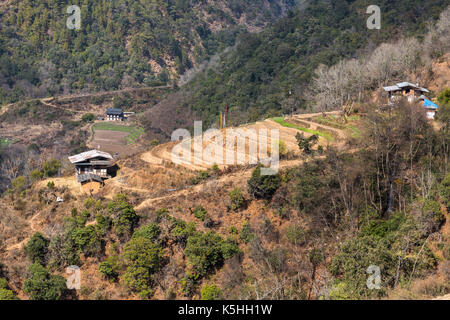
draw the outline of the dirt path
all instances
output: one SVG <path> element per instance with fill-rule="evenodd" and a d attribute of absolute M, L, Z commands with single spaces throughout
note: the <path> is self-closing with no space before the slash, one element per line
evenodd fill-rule
<path fill-rule="evenodd" d="M 40 231 L 37 226 L 38 226 L 39 223 L 35 221 L 42 213 L 44 211 L 41 211 L 36 214 L 29 220 L 28 219 L 29 226 L 33 234 L 36 232 Z M 11 251 L 16 249 L 20 249 L 23 245 L 30 240 L 31 236 L 26 238 L 20 242 L 10 246 L 6 247 L 6 251 Z"/>
<path fill-rule="evenodd" d="M 247 168 L 230 174 L 224 175 L 217 179 L 213 180 L 208 180 L 203 183 L 176 191 L 166 195 L 147 199 L 137 206 L 135 210 L 141 210 L 149 207 L 156 202 L 170 199 L 175 198 L 182 196 L 187 196 L 194 193 L 198 193 L 208 187 L 211 183 L 224 185 L 230 182 L 234 182 L 242 180 L 247 180 L 250 178 L 254 168 Z M 283 169 L 291 167 L 298 166 L 306 160 L 300 159 L 296 159 L 294 160 L 281 161 L 279 164 L 279 169 Z"/>
<path fill-rule="evenodd" d="M 79 114 L 80 120 L 83 113 L 84 115 L 84 111 L 80 111 L 67 108 L 66 108 L 49 103 L 55 100 L 53 99 L 55 98 L 47 98 L 39 100 L 41 103 L 52 108 L 53 108 L 61 110 L 66 111 L 72 114 Z"/>

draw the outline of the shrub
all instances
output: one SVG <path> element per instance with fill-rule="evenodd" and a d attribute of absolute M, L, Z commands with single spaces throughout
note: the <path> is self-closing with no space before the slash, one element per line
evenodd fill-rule
<path fill-rule="evenodd" d="M 248 220 L 243 223 L 240 234 L 240 240 L 244 243 L 248 243 L 254 238 L 254 234 L 251 229 L 249 221 Z"/>
<path fill-rule="evenodd" d="M 245 199 L 242 193 L 242 189 L 238 188 L 234 188 L 229 194 L 229 195 L 231 199 L 231 207 L 233 211 L 238 211 L 245 203 Z"/>
<path fill-rule="evenodd" d="M 87 198 L 84 202 L 84 205 L 86 209 L 89 209 L 95 205 L 95 200 L 91 197 Z"/>
<path fill-rule="evenodd" d="M 251 177 L 248 181 L 248 191 L 250 195 L 258 199 L 271 199 L 274 194 L 279 187 L 281 183 L 281 177 L 278 173 L 273 175 L 261 175 L 261 165 L 258 166 L 253 172 Z"/>
<path fill-rule="evenodd" d="M 449 211 L 450 209 L 450 174 L 448 174 L 443 180 L 439 186 L 439 192 L 441 200 L 448 209 Z"/>
<path fill-rule="evenodd" d="M 135 231 L 133 235 L 133 239 L 135 239 L 139 237 L 143 237 L 155 243 L 156 243 L 161 232 L 161 229 L 159 225 L 155 223 L 150 223 L 150 224 L 143 226 L 142 226 Z"/>
<path fill-rule="evenodd" d="M 201 299 L 204 300 L 220 300 L 223 298 L 221 289 L 217 286 L 213 284 L 214 285 L 211 285 L 205 284 L 201 290 Z"/>
<path fill-rule="evenodd" d="M 10 288 L 9 288 L 7 279 L 1 278 L 0 279 L 0 301 L 5 300 L 19 300 L 18 298 Z"/>
<path fill-rule="evenodd" d="M 95 117 L 94 114 L 90 113 L 87 113 L 82 116 L 82 121 L 85 122 L 90 122 L 94 121 Z"/>
<path fill-rule="evenodd" d="M 193 213 L 196 218 L 202 221 L 204 221 L 208 213 L 202 206 L 198 206 L 194 209 Z"/>
<path fill-rule="evenodd" d="M 191 182 L 195 185 L 200 183 L 200 182 L 205 180 L 209 178 L 211 175 L 209 171 L 209 170 L 205 171 L 200 171 L 200 173 L 196 176 L 198 177 L 193 178 Z"/>
<path fill-rule="evenodd" d="M 291 244 L 302 245 L 306 242 L 306 232 L 300 225 L 293 223 L 288 226 L 286 230 L 286 237 Z"/>
<path fill-rule="evenodd" d="M 52 159 L 44 162 L 43 167 L 44 176 L 48 177 L 52 177 L 56 175 L 61 167 L 61 163 L 57 160 L 56 159 Z"/>
<path fill-rule="evenodd" d="M 55 183 L 53 181 L 49 181 L 47 184 L 47 187 L 51 190 L 53 190 L 55 187 Z"/>
<path fill-rule="evenodd" d="M 229 233 L 236 235 L 238 234 L 238 230 L 235 226 L 231 226 L 229 229 Z"/>
<path fill-rule="evenodd" d="M 31 278 L 25 280 L 24 287 L 24 292 L 30 295 L 31 300 L 60 300 L 64 298 L 67 292 L 66 281 L 62 276 L 58 275 L 53 275 L 44 267 L 37 263 L 32 264 L 29 269 L 31 274 Z"/>
<path fill-rule="evenodd" d="M 152 141 L 151 139 L 150 145 L 152 146 L 156 146 L 160 143 L 159 140 L 155 139 L 153 139 Z"/>
<path fill-rule="evenodd" d="M 304 152 L 307 155 L 312 155 L 314 152 L 312 148 L 318 143 L 318 137 L 317 135 L 313 135 L 307 138 L 303 134 L 299 133 L 297 133 L 296 137 L 300 151 Z"/>
<path fill-rule="evenodd" d="M 287 147 L 285 142 L 281 140 L 279 140 L 279 153 L 280 157 L 285 157 L 287 155 L 288 151 Z"/>
<path fill-rule="evenodd" d="M 114 198 L 108 205 L 108 210 L 111 215 L 112 221 L 116 234 L 120 236 L 131 235 L 138 224 L 140 217 L 136 213 L 132 205 L 128 201 L 124 194 L 117 194 Z"/>
<path fill-rule="evenodd" d="M 432 229 L 435 230 L 445 221 L 445 217 L 441 210 L 441 205 L 436 201 L 432 199 L 426 199 L 423 206 L 423 212 L 426 217 L 430 217 L 432 220 L 432 225 L 433 223 Z"/>
<path fill-rule="evenodd" d="M 224 240 L 218 235 L 211 231 L 206 232 L 208 233 L 198 233 L 188 238 L 185 253 L 194 269 L 196 279 L 202 277 L 216 268 L 222 265 L 225 259 L 231 258 L 234 255 L 240 251 L 236 243 L 230 239 Z"/>
<path fill-rule="evenodd" d="M 161 269 L 163 260 L 163 252 L 162 248 L 151 241 L 143 237 L 139 237 L 131 240 L 125 245 L 122 255 L 123 258 L 127 267 L 123 277 L 125 284 L 132 290 L 137 293 L 143 298 L 150 297 L 152 294 L 151 285 L 152 287 L 152 275 Z"/>
<path fill-rule="evenodd" d="M 4 289 L 0 289 L 0 301 L 5 300 L 20 300 L 14 293 L 12 290 Z"/>
<path fill-rule="evenodd" d="M 27 243 L 25 247 L 25 251 L 30 260 L 34 263 L 38 263 L 44 265 L 45 265 L 45 258 L 48 251 L 50 240 L 43 236 L 40 232 L 36 232 Z"/>
<path fill-rule="evenodd" d="M 27 185 L 27 180 L 25 176 L 19 176 L 12 181 L 12 185 L 14 190 L 16 193 L 20 193 L 26 189 Z"/>
<path fill-rule="evenodd" d="M 97 234 L 95 226 L 91 225 L 75 228 L 70 231 L 70 235 L 72 239 L 74 244 L 78 249 L 82 253 L 87 256 L 95 256 L 100 254 L 103 251 L 101 237 Z"/>
<path fill-rule="evenodd" d="M 196 226 L 194 222 L 187 223 L 182 220 L 179 220 L 175 219 L 172 223 L 170 227 L 170 233 L 176 240 L 178 242 L 185 244 L 188 238 L 194 234 L 196 230 Z"/>
<path fill-rule="evenodd" d="M 117 280 L 119 275 L 119 270 L 120 266 L 118 257 L 114 255 L 109 257 L 104 261 L 99 264 L 99 271 L 102 276 L 106 279 L 110 280 L 112 282 Z"/>
<path fill-rule="evenodd" d="M 37 169 L 36 169 L 31 172 L 30 176 L 33 181 L 37 181 L 42 179 L 44 175 L 44 174 L 41 170 Z"/>

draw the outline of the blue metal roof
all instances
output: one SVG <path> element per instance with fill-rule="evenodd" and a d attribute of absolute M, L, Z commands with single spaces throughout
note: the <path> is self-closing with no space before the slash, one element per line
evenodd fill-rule
<path fill-rule="evenodd" d="M 438 109 L 438 105 L 437 105 L 431 101 L 427 99 L 424 99 L 424 107 L 432 109 Z"/>

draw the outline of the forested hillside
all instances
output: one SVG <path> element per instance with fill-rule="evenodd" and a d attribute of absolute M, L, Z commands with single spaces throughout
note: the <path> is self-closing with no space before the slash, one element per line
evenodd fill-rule
<path fill-rule="evenodd" d="M 450 4 L 449 0 L 433 0 L 425 2 L 416 0 L 394 1 L 378 1 L 382 14 L 381 30 L 369 30 L 365 24 L 369 16 L 365 11 L 372 2 L 364 0 L 350 1 L 338 0 L 336 1 L 312 1 L 306 10 L 289 12 L 288 17 L 281 19 L 258 34 L 242 34 L 235 48 L 224 55 L 219 63 L 214 64 L 190 83 L 188 91 L 191 95 L 189 106 L 200 114 L 203 120 L 215 121 L 219 112 L 227 104 L 232 105 L 234 116 L 229 119 L 234 124 L 245 121 L 254 121 L 264 116 L 271 116 L 290 112 L 294 109 L 301 109 L 311 106 L 306 96 L 306 90 L 312 79 L 316 68 L 321 64 L 328 66 L 333 65 L 343 58 L 355 58 L 372 51 L 382 42 L 393 41 L 403 37 L 416 36 L 422 41 L 426 34 L 429 26 L 435 22 L 441 12 Z"/>
<path fill-rule="evenodd" d="M 250 1 L 238 0 L 209 1 L 205 0 L 153 0 L 149 1 L 135 0 L 67 1 L 15 0 L 4 3 L 0 6 L 0 104 L 19 101 L 25 97 L 37 97 L 82 91 L 110 90 L 128 87 L 166 83 L 204 59 L 234 44 L 236 35 L 250 30 L 255 31 L 282 15 L 295 5 L 296 0 L 279 0 L 275 1 L 259 0 Z M 70 15 L 66 10 L 70 5 L 78 5 L 81 9 L 81 28 L 71 30 L 65 25 Z"/>

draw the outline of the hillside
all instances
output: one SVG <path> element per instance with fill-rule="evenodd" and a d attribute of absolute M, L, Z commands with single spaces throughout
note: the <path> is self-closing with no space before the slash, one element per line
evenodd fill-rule
<path fill-rule="evenodd" d="M 450 3 L 446 0 L 427 1 L 425 6 L 422 1 L 411 0 L 401 1 L 378 1 L 382 12 L 382 30 L 369 30 L 366 26 L 368 1 L 363 0 L 351 1 L 340 0 L 338 1 L 312 1 L 305 10 L 293 12 L 256 34 L 244 34 L 239 37 L 235 47 L 223 55 L 219 61 L 215 61 L 188 84 L 185 90 L 188 98 L 185 104 L 194 111 L 205 121 L 212 124 L 227 104 L 233 107 L 233 115 L 230 119 L 234 125 L 261 119 L 261 116 L 269 117 L 312 108 L 314 101 L 307 93 L 319 65 L 332 66 L 344 58 L 357 58 L 371 52 L 383 42 L 393 42 L 413 35 L 423 40 L 428 31 L 429 22 L 438 20 L 440 14 Z M 379 87 L 370 87 L 369 92 Z"/>
<path fill-rule="evenodd" d="M 77 1 L 82 11 L 82 28 L 76 31 L 65 28 L 67 1 L 12 1 L 0 2 L 0 283 L 0 300 L 372 300 L 407 299 L 446 300 L 450 292 L 450 70 L 450 1 L 381 0 L 382 30 L 367 30 L 366 0 L 249 0 L 125 0 Z M 80 269 L 80 287 L 70 288 L 66 283 L 73 265 Z M 219 114 L 228 106 L 225 125 Z"/>
<path fill-rule="evenodd" d="M 115 90 L 130 87 L 165 84 L 206 58 L 233 44 L 237 34 L 259 30 L 268 23 L 283 15 L 296 4 L 293 0 L 268 1 L 264 0 L 252 1 L 251 6 L 240 0 L 208 1 L 186 0 L 154 1 L 130 1 L 126 0 L 102 1 L 22 1 L 14 0 L 0 6 L 1 35 L 0 40 L 0 103 L 16 102 L 27 97 L 40 97 L 85 91 Z M 69 30 L 65 23 L 70 15 L 65 12 L 69 5 L 78 5 L 81 9 L 81 30 Z"/>
<path fill-rule="evenodd" d="M 3 237 L 0 251 L 9 286 L 22 298 L 39 297 L 39 292 L 33 290 L 26 270 L 32 261 L 39 261 L 52 276 L 63 275 L 64 267 L 71 264 L 79 265 L 83 276 L 82 289 L 69 294 L 78 299 L 197 299 L 204 296 L 203 289 L 213 285 L 223 298 L 318 299 L 359 299 L 392 297 L 428 299 L 448 293 L 448 205 L 444 197 L 448 187 L 443 180 L 445 153 L 441 150 L 428 151 L 423 149 L 414 156 L 412 172 L 408 155 L 409 145 L 417 146 L 440 137 L 418 112 L 403 112 L 382 116 L 368 109 L 346 118 L 340 113 L 297 115 L 293 117 L 265 120 L 242 128 L 277 127 L 288 149 L 280 161 L 280 174 L 269 179 L 277 187 L 264 197 L 256 196 L 254 188 L 263 187 L 262 180 L 255 185 L 251 181 L 257 177 L 254 166 L 232 166 L 213 169 L 206 167 L 176 166 L 166 158 L 174 144 L 163 144 L 143 153 L 119 161 L 120 172 L 117 177 L 106 181 L 106 186 L 93 196 L 83 193 L 72 175 L 37 180 L 28 187 L 18 184 L 0 201 L 7 209 L 0 222 Z M 376 173 L 381 164 L 376 159 L 387 155 L 394 157 L 402 171 L 393 174 L 403 182 L 395 185 L 394 211 L 386 212 L 391 171 Z M 374 292 L 366 289 L 365 268 L 366 263 L 383 264 L 383 290 Z M 312 147 L 313 152 L 298 148 L 295 137 L 298 132 L 308 138 L 315 134 L 319 136 L 318 145 Z M 428 190 L 420 183 L 420 177 L 427 165 L 424 159 L 432 159 L 435 181 Z M 384 137 L 372 136 L 377 127 L 387 125 L 393 131 L 383 131 Z M 131 257 L 136 254 L 142 259 L 156 259 L 157 266 Z M 414 185 L 414 200 L 409 202 L 408 189 Z M 136 263 L 144 263 L 142 271 L 135 273 Z M 383 145 L 389 135 L 393 146 Z M 63 203 L 55 203 L 56 196 L 65 198 Z M 390 154 L 390 148 L 399 148 L 395 154 Z M 399 249 L 408 251 L 406 256 L 398 253 Z M 398 260 L 402 266 L 395 276 Z M 410 125 L 406 131 L 399 129 Z"/>

